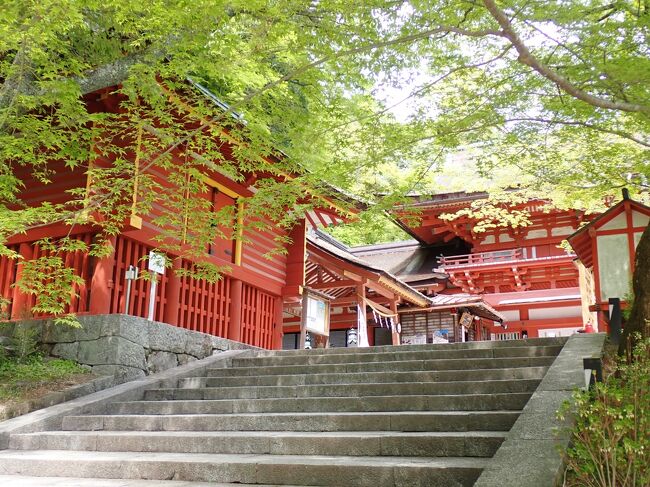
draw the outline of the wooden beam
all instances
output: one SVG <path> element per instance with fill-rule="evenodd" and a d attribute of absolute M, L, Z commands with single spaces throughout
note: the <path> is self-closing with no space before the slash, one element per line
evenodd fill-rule
<path fill-rule="evenodd" d="M 372 281 L 367 281 L 366 286 L 374 291 L 378 294 L 389 299 L 395 299 L 395 293 L 387 289 L 380 284 L 376 283 Z"/>
<path fill-rule="evenodd" d="M 360 301 L 356 294 L 354 295 L 348 296 L 344 296 L 331 301 L 330 304 L 331 306 L 335 306 L 351 304 L 356 304 Z"/>
<path fill-rule="evenodd" d="M 341 277 L 345 276 L 345 270 L 341 267 L 331 261 L 330 261 L 315 253 L 310 250 L 308 253 L 308 260 L 315 264 L 323 265 L 330 274 L 333 273 Z"/>
<path fill-rule="evenodd" d="M 282 290 L 282 296 L 286 299 L 295 298 L 293 297 L 299 298 L 302 294 L 302 292 L 303 286 L 299 285 L 293 285 L 289 286 L 285 286 Z"/>
<path fill-rule="evenodd" d="M 329 289 L 335 289 L 349 287 L 353 287 L 359 284 L 364 282 L 353 279 L 344 279 L 346 280 L 341 280 L 329 282 L 325 282 L 311 285 L 309 287 L 312 289 L 322 290 Z"/>

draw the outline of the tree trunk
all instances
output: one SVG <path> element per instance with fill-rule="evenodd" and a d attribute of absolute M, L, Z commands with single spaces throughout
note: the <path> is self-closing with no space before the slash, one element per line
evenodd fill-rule
<path fill-rule="evenodd" d="M 625 324 L 622 338 L 619 349 L 619 353 L 625 353 L 627 346 L 628 340 L 631 340 L 633 346 L 636 341 L 634 335 L 636 333 L 643 335 L 650 323 L 650 224 L 646 228 L 636 249 L 635 266 L 632 283 L 634 298 L 633 306 L 629 318 Z"/>

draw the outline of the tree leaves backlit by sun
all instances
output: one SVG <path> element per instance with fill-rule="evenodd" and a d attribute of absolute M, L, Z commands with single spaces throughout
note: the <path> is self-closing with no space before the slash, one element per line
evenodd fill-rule
<path fill-rule="evenodd" d="M 161 207 L 159 224 L 166 228 L 157 245 L 178 251 L 179 240 L 195 244 L 184 250 L 195 255 L 220 231 L 208 207 L 194 197 L 205 189 L 197 175 L 214 167 L 237 180 L 243 174 L 270 173 L 260 184 L 265 188 L 245 203 L 253 222 L 271 216 L 287 227 L 305 208 L 289 212 L 308 188 L 326 191 L 323 180 L 369 199 L 397 203 L 406 194 L 445 191 L 449 180 L 440 174 L 459 168 L 484 178 L 486 186 L 511 187 L 556 199 L 558 204 L 588 207 L 625 185 L 636 195 L 647 189 L 650 175 L 650 68 L 648 4 L 640 0 L 567 2 L 558 0 L 348 1 L 339 0 L 305 1 L 196 0 L 192 2 L 113 0 L 5 0 L 0 15 L 0 245 L 12 236 L 54 222 L 98 225 L 107 237 L 118 233 L 127 218 Z M 42 201 L 30 207 L 20 198 L 26 183 L 15 175 L 25 169 L 34 182 L 52 181 L 52 161 L 62 164 L 58 171 L 85 171 L 93 184 L 69 191 L 69 201 Z M 83 95 L 107 89 L 120 95 L 119 111 L 90 112 Z M 175 187 L 163 186 L 152 174 L 164 170 Z M 233 144 L 232 156 L 224 157 L 223 144 Z M 281 176 L 289 171 L 301 175 L 290 181 Z M 100 240 L 90 252 L 107 248 Z M 188 214 L 194 223 L 188 240 Z"/>

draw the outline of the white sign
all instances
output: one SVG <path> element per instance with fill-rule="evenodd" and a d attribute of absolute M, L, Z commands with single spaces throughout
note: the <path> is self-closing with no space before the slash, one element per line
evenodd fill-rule
<path fill-rule="evenodd" d="M 164 274 L 165 270 L 165 258 L 162 254 L 152 251 L 149 253 L 148 266 L 148 270 L 149 270 L 158 274 Z"/>
<path fill-rule="evenodd" d="M 402 343 L 405 344 L 426 344 L 427 342 L 427 338 L 425 334 L 417 334 L 419 335 L 406 336 L 402 336 Z"/>
<path fill-rule="evenodd" d="M 305 326 L 306 330 L 317 334 L 328 336 L 329 334 L 328 317 L 328 303 L 313 296 L 307 296 L 307 309 Z"/>

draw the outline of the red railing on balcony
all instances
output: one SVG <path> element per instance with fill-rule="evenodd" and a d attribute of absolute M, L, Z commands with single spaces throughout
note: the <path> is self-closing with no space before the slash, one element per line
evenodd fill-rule
<path fill-rule="evenodd" d="M 504 262 L 522 259 L 524 255 L 523 249 L 520 248 L 514 249 L 461 255 L 449 257 L 442 256 L 438 258 L 439 265 L 442 267 L 461 266 L 467 265 L 486 264 Z"/>

